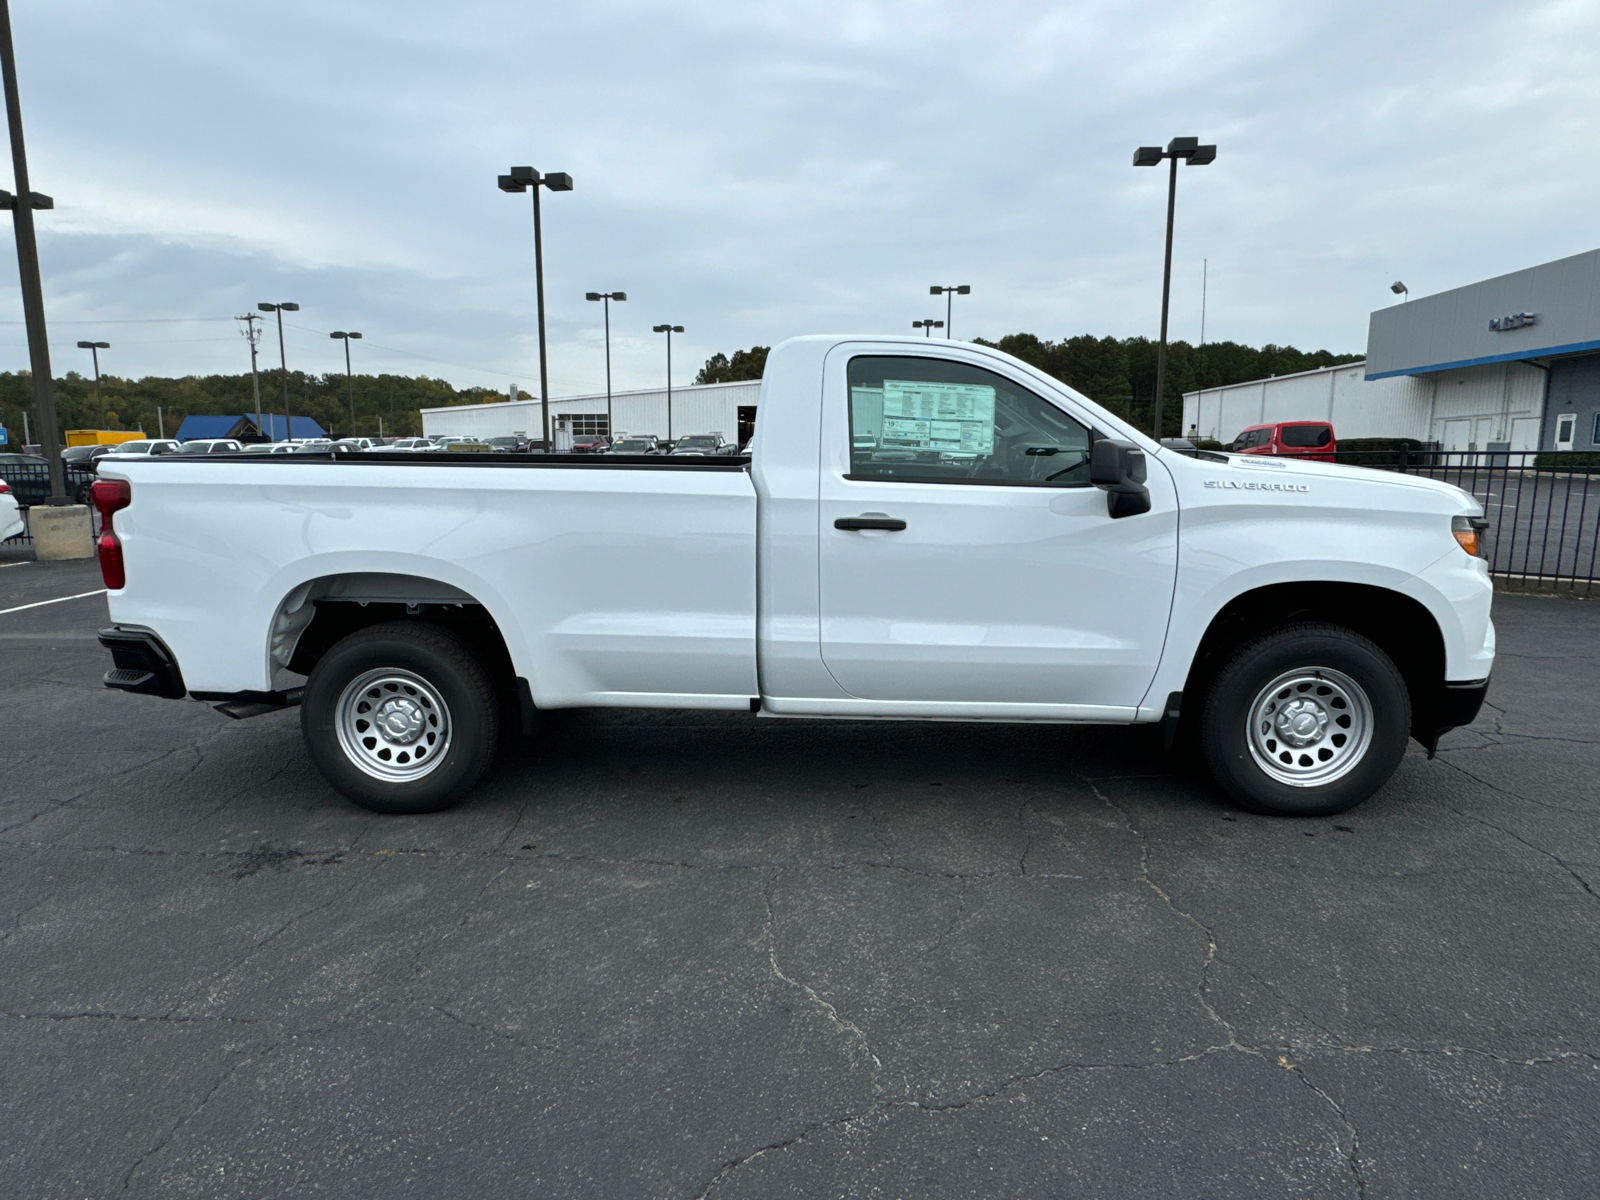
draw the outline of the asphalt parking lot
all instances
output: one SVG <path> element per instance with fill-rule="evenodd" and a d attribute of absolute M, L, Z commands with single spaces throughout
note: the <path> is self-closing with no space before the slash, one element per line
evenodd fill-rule
<path fill-rule="evenodd" d="M 1385 792 L 1342 818 L 1288 822 L 1241 814 L 1128 730 L 777 721 L 719 714 L 556 713 L 540 738 L 508 748 L 467 804 L 431 818 L 377 817 L 349 805 L 320 782 L 302 751 L 295 713 L 233 723 L 204 705 L 117 695 L 102 689 L 104 598 L 93 596 L 0 615 L 0 1195 L 45 1197 L 162 1196 L 1034 1197 L 1592 1197 L 1600 1147 L 1600 769 L 1600 604 L 1519 596 L 1497 598 L 1501 656 L 1485 716 L 1429 763 L 1415 746 Z M 0 609 L 99 588 L 92 562 L 0 567 Z"/>

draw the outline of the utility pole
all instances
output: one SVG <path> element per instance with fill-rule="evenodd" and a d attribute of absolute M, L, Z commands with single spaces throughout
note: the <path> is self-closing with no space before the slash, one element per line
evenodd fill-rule
<path fill-rule="evenodd" d="M 254 323 L 261 319 L 257 313 L 248 313 L 235 317 L 236 320 L 245 322 L 245 328 L 240 332 L 246 337 L 250 347 L 256 424 L 259 431 L 270 440 L 274 440 L 264 428 L 260 392 L 257 351 L 260 332 Z"/>
<path fill-rule="evenodd" d="M 0 69 L 4 89 L 17 195 L 0 194 L 0 207 L 13 210 L 19 270 L 33 386 L 35 414 L 40 423 L 40 445 L 48 465 L 51 505 L 67 504 L 49 352 L 33 213 L 34 209 L 53 209 L 53 199 L 30 190 L 8 0 L 0 0 Z"/>

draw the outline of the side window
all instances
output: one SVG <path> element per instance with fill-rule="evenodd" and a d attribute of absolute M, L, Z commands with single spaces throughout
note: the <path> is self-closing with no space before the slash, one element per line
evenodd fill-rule
<path fill-rule="evenodd" d="M 1069 487 L 1089 485 L 1090 429 L 1040 397 L 996 373 L 962 363 L 926 357 L 861 356 L 851 359 L 848 370 L 852 479 Z"/>

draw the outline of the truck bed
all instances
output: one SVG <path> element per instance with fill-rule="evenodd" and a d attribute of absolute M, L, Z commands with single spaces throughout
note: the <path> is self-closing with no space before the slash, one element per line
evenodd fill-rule
<path fill-rule="evenodd" d="M 321 580 L 359 575 L 372 594 L 363 598 L 343 582 L 339 601 L 380 600 L 416 580 L 429 581 L 441 599 L 482 606 L 498 626 L 518 675 L 526 679 L 542 707 L 615 705 L 745 708 L 755 694 L 755 495 L 744 459 L 638 456 L 366 453 L 362 454 L 172 458 L 107 464 L 102 475 L 129 479 L 136 502 L 115 519 L 127 566 L 127 588 L 109 595 L 115 623 L 157 628 L 175 654 L 190 692 L 227 693 L 272 689 L 282 662 L 273 663 L 272 641 L 293 636 L 294 613 L 317 601 Z"/>

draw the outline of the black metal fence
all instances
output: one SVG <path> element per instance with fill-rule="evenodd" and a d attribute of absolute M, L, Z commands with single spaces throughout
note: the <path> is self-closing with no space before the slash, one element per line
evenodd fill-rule
<path fill-rule="evenodd" d="M 1600 579 L 1600 456 L 1585 452 L 1423 451 L 1400 449 L 1391 451 L 1338 452 L 1334 460 L 1344 464 L 1421 475 L 1451 483 L 1474 495 L 1483 505 L 1488 524 L 1485 553 L 1492 573 L 1509 583 L 1590 592 Z"/>
<path fill-rule="evenodd" d="M 41 463 L 7 463 L 0 454 L 0 476 L 8 485 L 11 493 L 22 509 L 25 522 L 32 505 L 47 502 L 50 494 L 48 467 Z M 65 463 L 66 471 L 65 479 L 68 496 L 78 502 L 87 502 L 87 485 L 94 480 L 93 469 Z M 33 539 L 26 525 L 22 533 L 0 542 L 0 548 L 13 549 L 31 545 Z M 99 516 L 91 507 L 91 532 L 97 537 L 99 532 Z"/>

